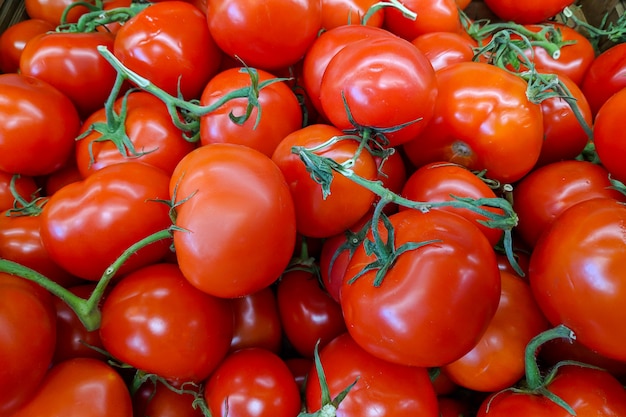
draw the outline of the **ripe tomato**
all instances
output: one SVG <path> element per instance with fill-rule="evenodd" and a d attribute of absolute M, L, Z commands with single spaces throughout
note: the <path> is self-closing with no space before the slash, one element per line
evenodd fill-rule
<path fill-rule="evenodd" d="M 296 146 L 311 148 L 322 145 L 330 139 L 345 135 L 338 128 L 324 124 L 317 124 L 307 126 L 292 133 L 282 140 L 271 158 L 281 170 L 287 181 L 295 206 L 297 229 L 302 235 L 310 237 L 328 237 L 344 231 L 358 221 L 369 209 L 374 200 L 373 193 L 338 173 L 333 173 L 330 193 L 325 199 L 319 184 L 313 180 L 299 156 L 292 153 L 292 148 Z M 339 163 L 354 158 L 359 144 L 354 138 L 337 141 L 317 152 L 320 156 L 330 158 Z M 372 180 L 377 176 L 376 162 L 368 152 L 364 151 L 358 156 L 352 169 L 356 175 Z"/>
<path fill-rule="evenodd" d="M 484 0 L 485 4 L 502 20 L 511 20 L 517 23 L 524 24 L 540 23 L 554 16 L 560 12 L 566 7 L 574 3 L 574 0 L 529 0 L 522 2 L 515 0 Z"/>
<path fill-rule="evenodd" d="M 199 382 L 206 379 L 228 352 L 233 332 L 233 314 L 230 302 L 201 292 L 187 282 L 176 265 L 163 263 L 150 265 L 127 275 L 115 285 L 106 298 L 102 307 L 102 319 L 100 335 L 103 346 L 117 359 L 134 367 L 170 380 L 184 382 L 188 381 Z"/>
<path fill-rule="evenodd" d="M 473 60 L 476 43 L 470 38 L 459 33 L 451 32 L 428 32 L 418 36 L 411 41 L 429 60 L 436 71 L 451 64 L 459 62 L 468 62 Z"/>
<path fill-rule="evenodd" d="M 369 264 L 377 259 L 377 254 L 368 255 L 363 245 L 357 249 L 349 262 L 340 294 L 342 308 L 349 333 L 360 346 L 373 355 L 388 361 L 407 365 L 432 367 L 446 364 L 462 357 L 477 343 L 495 314 L 500 296 L 500 276 L 494 251 L 483 233 L 471 222 L 458 215 L 440 210 L 431 210 L 426 213 L 415 210 L 404 210 L 388 217 L 394 231 L 393 247 L 397 250 L 409 242 L 431 242 L 399 254 L 390 269 L 383 270 L 382 283 L 376 282 L 377 269 L 370 269 L 351 282 Z M 380 237 L 384 243 L 390 234 L 379 224 Z"/>
<path fill-rule="evenodd" d="M 537 162 L 543 142 L 543 121 L 541 107 L 529 101 L 526 94 L 528 84 L 516 76 L 496 66 L 478 62 L 456 63 L 437 71 L 439 91 L 433 117 L 420 136 L 404 145 L 404 151 L 411 162 L 417 167 L 434 161 L 447 161 L 456 163 L 478 171 L 486 170 L 486 176 L 504 183 L 517 181 L 529 172 Z"/>
<path fill-rule="evenodd" d="M 453 32 L 460 33 L 462 29 L 458 11 L 458 7 L 455 0 L 404 0 L 402 4 L 417 14 L 417 18 L 413 20 L 409 19 L 399 10 L 394 8 L 390 8 L 385 11 L 385 27 L 393 33 L 401 37 L 410 41 L 425 33 L 434 32 Z"/>
<path fill-rule="evenodd" d="M 594 115 L 598 112 L 601 107 L 613 94 L 626 87 L 626 43 L 619 43 L 599 54 L 591 63 L 585 75 L 581 88 L 590 105 Z"/>
<path fill-rule="evenodd" d="M 207 16 L 208 26 L 212 36 L 223 51 L 232 57 L 237 57 L 249 66 L 269 71 L 290 66 L 300 60 L 316 37 L 321 27 L 321 2 L 317 0 L 212 0 L 208 2 Z"/>
<path fill-rule="evenodd" d="M 396 146 L 414 138 L 424 129 L 433 114 L 437 92 L 437 83 L 434 70 L 429 61 L 413 44 L 401 38 L 387 36 L 352 43 L 339 50 L 329 62 L 324 73 L 320 87 L 320 100 L 324 113 L 331 123 L 341 130 L 360 130 L 363 126 L 385 134 L 389 146 Z"/>
<path fill-rule="evenodd" d="M 27 42 L 36 36 L 53 30 L 57 27 L 50 22 L 40 19 L 27 19 L 9 26 L 5 31 L 0 34 L 0 72 L 7 73 L 13 73 L 19 71 L 19 63 L 21 54 Z"/>
<path fill-rule="evenodd" d="M 428 417 L 438 417 L 437 399 L 431 382 L 425 368 L 399 365 L 382 360 L 363 350 L 348 334 L 344 333 L 335 338 L 321 350 L 319 355 L 332 399 L 351 384 L 356 382 L 336 410 L 336 417 L 348 417 L 365 416 L 375 409 L 378 416 L 399 417 L 419 416 Z M 320 381 L 314 365 L 310 370 L 305 389 L 306 408 L 310 412 L 318 411 L 322 407 Z"/>
<path fill-rule="evenodd" d="M 2 74 L 0 78 L 0 170 L 10 173 L 15 173 L 32 176 L 46 175 L 63 166 L 70 156 L 74 146 L 74 139 L 80 127 L 80 118 L 74 105 L 68 97 L 46 82 L 33 77 L 17 74 Z"/>
<path fill-rule="evenodd" d="M 217 73 L 221 61 L 222 53 L 213 40 L 206 23 L 206 18 L 203 12 L 189 2 L 179 1 L 167 1 L 154 4 L 144 9 L 126 22 L 117 32 L 114 44 L 114 54 L 127 67 L 150 81 L 171 95 L 178 96 L 178 90 L 186 100 L 198 98 L 209 79 Z"/>
<path fill-rule="evenodd" d="M 614 178 L 622 182 L 626 182 L 626 166 L 624 165 L 622 156 L 626 153 L 626 131 L 620 128 L 621 120 L 623 116 L 623 110 L 626 105 L 626 87 L 616 93 L 605 102 L 597 113 L 593 129 L 595 149 L 602 164 L 610 173 Z"/>
<path fill-rule="evenodd" d="M 623 232 L 623 226 L 626 221 L 626 205 L 611 198 L 595 198 L 577 203 L 560 214 L 536 244 L 531 255 L 529 270 L 529 280 L 536 300 L 548 320 L 554 325 L 563 324 L 572 330 L 581 344 L 607 357 L 625 361 L 626 350 L 621 331 L 626 316 L 622 307 L 626 297 L 626 271 L 623 267 L 626 257 L 624 249 L 626 238 Z"/>
<path fill-rule="evenodd" d="M 290 370 L 279 356 L 269 351 L 259 348 L 247 348 L 229 354 L 206 382 L 204 396 L 213 417 L 237 417 L 241 416 L 260 417 L 295 417 L 300 410 L 300 394 L 294 378 Z"/>
<path fill-rule="evenodd" d="M 242 98 L 230 100 L 213 112 L 201 117 L 200 122 L 200 144 L 205 145 L 212 143 L 234 143 L 248 146 L 257 150 L 270 157 L 281 140 L 290 133 L 302 127 L 302 112 L 298 98 L 285 82 L 275 82 L 261 89 L 258 98 L 258 106 L 253 109 L 248 119 L 242 124 L 234 123 L 230 116 L 245 116 L 249 98 Z M 226 95 L 236 90 L 250 86 L 251 82 L 251 74 L 245 68 L 239 67 L 225 70 L 213 77 L 205 87 L 200 100 L 200 105 L 212 105 Z M 256 70 L 259 84 L 277 77 L 267 71 Z"/>
<path fill-rule="evenodd" d="M 12 416 L 14 411 L 30 400 L 44 377 L 52 360 L 56 338 L 55 315 L 50 295 L 35 284 L 24 279 L 0 272 L 0 356 L 3 364 L 0 373 L 0 416 Z"/>
<path fill-rule="evenodd" d="M 133 406 L 133 417 L 203 417 L 202 409 L 193 407 L 195 397 L 188 393 L 179 394 L 158 381 L 147 381 L 135 392 L 132 398 Z"/>
<path fill-rule="evenodd" d="M 363 19 L 372 6 L 376 4 L 378 0 L 321 0 L 321 10 L 322 18 L 321 25 L 322 29 L 327 30 L 348 24 L 357 25 L 361 24 Z M 370 26 L 378 27 L 382 27 L 385 14 L 384 8 L 380 8 L 371 15 L 365 23 Z"/>
<path fill-rule="evenodd" d="M 0 211 L 3 212 L 14 207 L 15 197 L 11 191 L 11 182 L 15 174 L 0 171 Z M 39 193 L 37 184 L 34 178 L 29 176 L 19 175 L 15 179 L 15 191 L 19 195 L 27 200 L 31 200 L 31 197 L 36 197 Z M 17 203 L 17 207 L 23 207 L 22 203 Z"/>
<path fill-rule="evenodd" d="M 242 145 L 228 144 L 212 144 L 199 147 L 183 158 L 176 168 L 171 178 L 170 193 L 178 203 L 185 199 L 177 208 L 176 225 L 184 230 L 174 232 L 174 242 L 178 263 L 185 277 L 195 286 L 205 292 L 222 297 L 240 297 L 260 290 L 270 285 L 278 278 L 289 262 L 294 251 L 296 236 L 296 220 L 293 200 L 282 172 L 270 158 L 258 151 Z"/>
<path fill-rule="evenodd" d="M 56 27 L 61 23 L 62 14 L 68 6 L 79 3 L 79 0 L 25 0 L 24 4 L 27 14 L 30 18 L 41 19 L 47 21 Z M 66 23 L 76 23 L 81 16 L 90 10 L 84 5 L 76 4 L 66 16 Z"/>
<path fill-rule="evenodd" d="M 105 271 L 127 248 L 152 234 L 170 227 L 169 208 L 166 204 L 157 200 L 169 201 L 168 188 L 169 176 L 159 169 L 139 162 L 127 162 L 103 168 L 83 181 L 67 185 L 50 197 L 41 215 L 41 238 L 52 260 L 70 273 L 80 278 L 97 281 Z M 169 241 L 163 240 L 151 244 L 139 250 L 123 264 L 119 272 L 124 273 L 159 260 L 167 254 Z"/>
<path fill-rule="evenodd" d="M 97 417 L 132 417 L 132 404 L 129 392 L 122 377 L 109 365 L 102 361 L 90 358 L 75 358 L 56 365 L 50 369 L 37 392 L 26 405 L 13 415 L 13 417 L 22 417 L 39 416 L 43 417 L 66 416 Z"/>
<path fill-rule="evenodd" d="M 83 180 L 83 178 L 77 168 L 76 163 L 71 157 L 67 164 L 50 174 L 42 178 L 44 195 L 50 196 L 67 184 Z"/>

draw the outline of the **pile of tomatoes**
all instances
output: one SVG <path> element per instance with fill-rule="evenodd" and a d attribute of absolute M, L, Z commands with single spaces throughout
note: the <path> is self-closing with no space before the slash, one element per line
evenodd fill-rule
<path fill-rule="evenodd" d="M 467 12 L 474 4 L 467 0 L 167 0 L 132 3 L 128 0 L 24 0 L 29 18 L 6 29 L 0 42 L 0 417 L 209 416 L 215 417 L 378 416 L 626 416 L 626 309 L 626 163 L 626 48 L 623 18 L 595 28 L 576 18 L 574 0 L 484 0 L 495 21 L 471 19 Z"/>

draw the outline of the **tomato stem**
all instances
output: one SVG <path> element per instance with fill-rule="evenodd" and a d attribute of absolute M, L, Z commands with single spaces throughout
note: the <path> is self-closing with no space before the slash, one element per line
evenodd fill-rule
<path fill-rule="evenodd" d="M 98 1 L 95 5 L 84 1 L 80 1 L 69 4 L 65 9 L 61 18 L 61 24 L 56 28 L 56 32 L 87 33 L 95 32 L 100 27 L 113 23 L 124 23 L 134 16 L 142 10 L 148 7 L 151 3 L 140 3 L 134 2 L 128 7 L 120 7 L 104 10 L 102 1 Z M 90 11 L 81 15 L 76 23 L 67 23 L 67 16 L 70 10 L 78 6 L 87 7 Z"/>
<path fill-rule="evenodd" d="M 48 201 L 48 197 L 36 197 L 36 194 L 30 196 L 31 200 L 29 201 L 19 194 L 16 188 L 16 182 L 20 175 L 15 173 L 10 180 L 9 189 L 14 198 L 13 207 L 5 212 L 5 216 L 37 216 L 41 214 L 42 208 Z"/>
<path fill-rule="evenodd" d="M 539 389 L 546 384 L 541 375 L 536 359 L 537 353 L 541 346 L 549 341 L 564 338 L 571 341 L 575 340 L 575 336 L 572 330 L 563 325 L 558 325 L 558 326 L 543 332 L 534 337 L 527 345 L 525 351 L 525 368 L 526 384 L 529 389 L 534 391 Z"/>
<path fill-rule="evenodd" d="M 579 6 L 567 6 L 561 13 L 564 22 L 571 21 L 578 30 L 585 33 L 593 46 L 595 51 L 599 53 L 600 47 L 600 43 L 604 37 L 610 42 L 615 43 L 621 43 L 626 41 L 626 15 L 622 15 L 614 22 L 607 21 L 611 12 L 607 12 L 602 19 L 599 27 L 594 26 L 579 18 L 573 9 L 579 9 Z"/>
<path fill-rule="evenodd" d="M 384 8 L 389 7 L 393 8 L 399 11 L 408 19 L 412 20 L 416 20 L 418 16 L 416 12 L 408 8 L 398 0 L 387 0 L 378 2 L 370 6 L 364 16 L 362 17 L 361 22 L 362 25 L 366 25 L 369 20 L 375 13 Z"/>

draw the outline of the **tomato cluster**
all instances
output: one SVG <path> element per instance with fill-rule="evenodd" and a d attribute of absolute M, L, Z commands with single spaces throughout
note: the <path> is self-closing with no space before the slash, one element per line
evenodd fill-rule
<path fill-rule="evenodd" d="M 626 130 L 622 125 L 626 103 L 626 18 L 594 27 L 576 16 L 577 1 L 449 0 L 161 0 L 148 3 L 125 0 L 25 0 L 28 17 L 0 34 L 0 413 L 0 417 L 61 416 L 101 417 L 178 416 L 246 417 L 367 416 L 626 416 L 626 339 L 624 333 L 626 290 L 626 164 Z M 489 11 L 492 20 L 481 20 L 472 10 Z"/>

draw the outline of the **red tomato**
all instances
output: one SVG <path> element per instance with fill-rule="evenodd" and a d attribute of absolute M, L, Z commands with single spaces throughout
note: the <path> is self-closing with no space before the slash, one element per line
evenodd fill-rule
<path fill-rule="evenodd" d="M 599 54 L 591 63 L 585 75 L 581 88 L 589 103 L 594 115 L 598 112 L 601 107 L 613 94 L 626 87 L 626 43 L 619 43 Z"/>
<path fill-rule="evenodd" d="M 332 126 L 321 124 L 314 124 L 298 130 L 284 138 L 275 150 L 272 159 L 281 170 L 287 181 L 295 206 L 297 229 L 302 235 L 313 237 L 328 237 L 344 231 L 358 221 L 370 209 L 375 194 L 337 173 L 333 173 L 330 194 L 324 198 L 320 185 L 313 180 L 299 156 L 291 152 L 294 146 L 309 148 L 320 146 L 332 138 L 342 136 L 343 132 Z M 344 139 L 325 147 L 317 152 L 320 156 L 330 158 L 339 163 L 354 158 L 359 145 L 355 139 Z M 355 174 L 372 181 L 377 175 L 376 164 L 370 153 L 364 151 L 358 156 L 352 169 Z"/>
<path fill-rule="evenodd" d="M 626 182 L 626 167 L 623 161 L 623 157 L 626 153 L 626 130 L 620 128 L 623 116 L 623 110 L 626 105 L 626 87 L 616 93 L 603 104 L 597 114 L 593 129 L 595 149 L 602 164 L 610 173 L 612 177 L 622 182 Z"/>
<path fill-rule="evenodd" d="M 191 394 L 187 393 L 180 394 L 166 386 L 161 382 L 157 381 L 153 383 L 149 381 L 142 384 L 132 397 L 133 405 L 133 417 L 203 417 L 202 409 L 193 407 L 195 397 Z"/>
<path fill-rule="evenodd" d="M 71 99 L 79 113 L 84 118 L 103 106 L 109 95 L 116 80 L 117 72 L 100 53 L 96 48 L 101 45 L 112 51 L 115 37 L 109 33 L 102 32 L 82 33 L 58 32 L 49 32 L 31 39 L 25 47 L 21 55 L 19 68 L 22 74 L 32 76 L 47 82 L 55 87 Z"/>
<path fill-rule="evenodd" d="M 425 368 L 399 365 L 382 360 L 363 350 L 346 332 L 345 333 L 337 337 L 322 349 L 319 355 L 330 393 L 331 398 L 334 398 L 351 384 L 356 382 L 336 410 L 336 417 L 352 417 L 369 415 L 375 409 L 378 416 L 411 417 L 417 416 L 430 417 L 439 417 L 437 399 L 431 382 Z M 315 367 L 312 367 L 307 380 L 305 392 L 306 407 L 309 412 L 319 411 L 322 406 L 320 383 Z"/>
<path fill-rule="evenodd" d="M 0 272 L 0 356 L 2 360 L 2 369 L 0 373 L 0 416 L 12 416 L 14 411 L 30 400 L 44 377 L 52 360 L 56 336 L 55 315 L 50 295 L 42 290 L 36 285 L 24 279 Z"/>
<path fill-rule="evenodd" d="M 476 43 L 470 38 L 459 33 L 451 32 L 428 32 L 418 36 L 411 41 L 429 60 L 436 71 L 454 63 L 461 62 L 468 62 L 473 60 Z"/>
<path fill-rule="evenodd" d="M 50 22 L 40 19 L 27 19 L 9 26 L 5 31 L 0 34 L 0 72 L 7 73 L 18 72 L 20 57 L 27 42 L 36 36 L 53 30 L 57 27 Z"/>
<path fill-rule="evenodd" d="M 352 43 L 339 50 L 329 62 L 324 73 L 320 87 L 320 100 L 324 113 L 332 124 L 341 130 L 359 130 L 364 127 L 384 134 L 390 146 L 395 146 L 406 142 L 416 137 L 425 127 L 433 114 L 437 92 L 437 82 L 433 68 L 424 54 L 408 41 L 395 37 L 387 36 Z"/>
<path fill-rule="evenodd" d="M 304 389 L 309 372 L 313 363 L 313 360 L 308 358 L 294 357 L 284 359 L 286 365 L 287 365 L 295 379 L 297 385 L 301 392 L 304 392 Z"/>
<path fill-rule="evenodd" d="M 626 316 L 622 307 L 626 299 L 626 271 L 623 267 L 626 257 L 624 249 L 626 238 L 623 232 L 623 226 L 626 221 L 626 205 L 611 198 L 595 198 L 577 203 L 560 214 L 536 244 L 531 256 L 529 270 L 529 280 L 536 300 L 545 315 L 553 325 L 563 324 L 572 330 L 581 344 L 610 358 L 626 361 L 626 344 L 622 337 L 621 329 Z"/>
<path fill-rule="evenodd" d="M 379 2 L 376 0 L 321 0 L 321 10 L 322 18 L 321 27 L 325 30 L 329 30 L 333 28 L 349 24 L 358 25 L 362 23 L 363 19 L 373 5 Z M 365 23 L 370 26 L 381 27 L 383 24 L 385 12 L 384 8 L 379 8 L 376 12 L 371 15 Z"/>
<path fill-rule="evenodd" d="M 157 200 L 169 201 L 168 188 L 169 176 L 155 167 L 137 162 L 127 162 L 103 168 L 83 181 L 70 184 L 55 193 L 44 207 L 41 222 L 41 238 L 52 260 L 75 276 L 94 281 L 98 280 L 109 266 L 129 247 L 152 234 L 170 227 L 169 208 L 166 204 Z M 169 241 L 163 240 L 151 244 L 139 250 L 123 264 L 119 272 L 124 273 L 159 260 L 167 253 Z"/>
<path fill-rule="evenodd" d="M 243 61 L 246 65 L 269 71 L 290 66 L 300 60 L 316 37 L 321 27 L 321 2 L 317 0 L 212 0 L 208 2 L 207 18 L 209 30 L 219 47 L 227 54 Z"/>
<path fill-rule="evenodd" d="M 230 302 L 201 292 L 187 282 L 176 265 L 168 264 L 152 264 L 127 275 L 115 285 L 106 298 L 102 307 L 102 319 L 100 335 L 103 346 L 117 359 L 134 367 L 170 380 L 185 382 L 189 381 L 200 382 L 209 376 L 228 352 L 233 332 L 233 314 Z"/>
<path fill-rule="evenodd" d="M 11 182 L 14 176 L 15 175 L 6 172 L 0 171 L 0 211 L 3 212 L 14 207 L 15 197 L 11 191 Z M 30 201 L 30 197 L 34 197 L 38 195 L 38 186 L 33 177 L 21 175 L 15 177 L 15 192 L 22 197 Z M 22 203 L 17 203 L 17 207 L 23 207 Z"/>
<path fill-rule="evenodd" d="M 101 417 L 133 417 L 131 397 L 123 379 L 111 366 L 102 361 L 90 358 L 75 358 L 56 365 L 48 372 L 38 391 L 26 406 L 20 409 L 13 417 L 29 417 L 34 416 L 49 417 L 62 416 Z"/>
<path fill-rule="evenodd" d="M 521 24 L 529 24 L 542 22 L 554 16 L 560 12 L 566 7 L 574 3 L 574 0 L 527 0 L 523 2 L 516 0 L 484 0 L 485 4 L 502 20 L 511 20 Z"/>
<path fill-rule="evenodd" d="M 213 417 L 237 417 L 241 416 L 258 417 L 294 417 L 300 412 L 300 394 L 294 378 L 290 370 L 280 357 L 269 351 L 259 348 L 249 348 L 237 351 L 228 355 L 207 381 L 204 392 L 204 396 Z"/>
<path fill-rule="evenodd" d="M 66 165 L 43 178 L 43 191 L 46 196 L 50 196 L 67 184 L 79 181 L 83 179 L 78 169 L 74 160 L 70 159 Z"/>
<path fill-rule="evenodd" d="M 15 74 L 2 74 L 0 78 L 0 170 L 10 173 L 17 173 L 31 176 L 46 175 L 63 166 L 70 156 L 74 146 L 74 139 L 80 127 L 80 121 L 76 108 L 68 97 L 46 82 L 30 76 Z"/>
<path fill-rule="evenodd" d="M 130 160 L 140 161 L 161 169 L 170 175 L 178 163 L 185 155 L 195 148 L 195 144 L 185 139 L 182 132 L 173 122 L 165 103 L 153 95 L 146 92 L 131 92 L 127 97 L 116 100 L 113 108 L 119 115 L 125 102 L 126 112 L 123 119 L 109 122 L 113 123 L 110 127 L 102 124 L 107 124 L 107 110 L 103 108 L 94 113 L 86 119 L 80 132 L 84 136 L 76 143 L 76 165 L 82 176 L 86 177 L 106 166 Z M 133 155 L 125 141 L 130 141 L 137 155 Z M 127 154 L 121 152 L 118 146 L 125 147 Z M 95 125 L 99 130 L 90 129 Z"/>
<path fill-rule="evenodd" d="M 367 254 L 363 245 L 353 254 L 347 269 L 340 295 L 342 308 L 349 333 L 361 347 L 375 356 L 388 361 L 407 365 L 432 367 L 446 364 L 462 357 L 477 343 L 495 314 L 500 296 L 500 274 L 493 249 L 482 232 L 469 221 L 455 214 L 439 210 L 431 210 L 425 213 L 415 210 L 404 210 L 388 217 L 394 231 L 393 247 L 398 251 L 408 242 L 426 242 L 423 246 L 400 253 L 389 269 L 379 269 L 384 275 L 376 277 L 377 269 L 370 269 L 363 273 L 364 268 L 385 254 Z M 383 243 L 388 239 L 388 231 L 380 225 L 379 232 Z M 389 261 L 382 258 L 383 265 Z M 362 273 L 355 281 L 350 281 Z"/>
<path fill-rule="evenodd" d="M 393 33 L 407 40 L 411 40 L 425 33 L 434 32 L 455 32 L 460 33 L 462 29 L 458 11 L 458 7 L 455 0 L 403 0 L 402 4 L 417 14 L 417 18 L 413 20 L 406 17 L 400 10 L 393 8 L 389 8 L 385 12 L 385 27 Z"/>
<path fill-rule="evenodd" d="M 206 115 L 200 118 L 200 144 L 205 145 L 212 143 L 234 143 L 248 146 L 261 152 L 270 157 L 281 140 L 290 133 L 302 127 L 302 112 L 298 98 L 285 82 L 275 82 L 261 89 L 258 98 L 258 107 L 254 108 L 246 121 L 242 124 L 238 124 L 231 120 L 232 115 L 238 117 L 245 115 L 248 98 L 233 99 Z M 251 83 L 251 74 L 245 68 L 239 67 L 226 70 L 213 77 L 204 89 L 200 101 L 200 105 L 213 105 L 219 100 L 236 90 L 248 87 Z M 259 84 L 277 78 L 272 74 L 262 70 L 256 70 Z"/>
<path fill-rule="evenodd" d="M 176 168 L 171 178 L 170 191 L 178 203 L 185 199 L 177 208 L 176 225 L 185 231 L 174 231 L 174 242 L 178 263 L 185 277 L 195 286 L 205 292 L 222 297 L 238 297 L 253 293 L 272 284 L 280 275 L 288 264 L 294 251 L 296 235 L 296 220 L 293 200 L 282 172 L 270 158 L 258 151 L 242 145 L 228 144 L 211 144 L 196 149 L 183 158 Z"/>
<path fill-rule="evenodd" d="M 529 172 L 537 162 L 543 142 L 543 119 L 540 105 L 531 103 L 526 96 L 527 84 L 518 77 L 496 66 L 477 62 L 465 62 L 451 65 L 436 72 L 439 90 L 433 117 L 421 135 L 404 146 L 404 151 L 411 162 L 417 167 L 434 161 L 447 161 L 456 163 L 478 171 L 486 170 L 486 176 L 504 183 L 517 181 Z"/>
<path fill-rule="evenodd" d="M 25 0 L 24 3 L 27 14 L 30 18 L 41 19 L 49 22 L 56 27 L 60 24 L 63 13 L 68 6 L 73 5 L 71 11 L 67 14 L 65 22 L 68 23 L 72 23 L 77 22 L 80 16 L 88 12 L 89 10 L 86 6 L 74 3 L 80 3 L 80 0 Z M 88 3 L 93 4 L 93 2 L 89 2 Z"/>
<path fill-rule="evenodd" d="M 125 23 L 117 32 L 114 44 L 114 54 L 125 66 L 151 81 L 154 84 L 174 96 L 178 96 L 179 87 L 182 97 L 188 100 L 198 98 L 209 79 L 217 73 L 221 61 L 222 53 L 216 45 L 208 29 L 205 14 L 189 2 L 172 0 L 158 3 L 144 9 Z"/>
<path fill-rule="evenodd" d="M 566 160 L 546 165 L 533 171 L 520 181 L 513 189 L 513 207 L 518 216 L 518 224 L 515 229 L 520 238 L 530 247 L 534 247 L 542 233 L 544 233 L 561 213 L 576 203 L 593 198 L 600 197 L 612 198 L 619 201 L 626 201 L 626 197 L 618 191 L 610 188 L 609 172 L 601 166 L 587 161 Z"/>
<path fill-rule="evenodd" d="M 464 9 L 470 4 L 472 0 L 455 0 L 456 3 L 459 8 L 463 10 Z"/>

